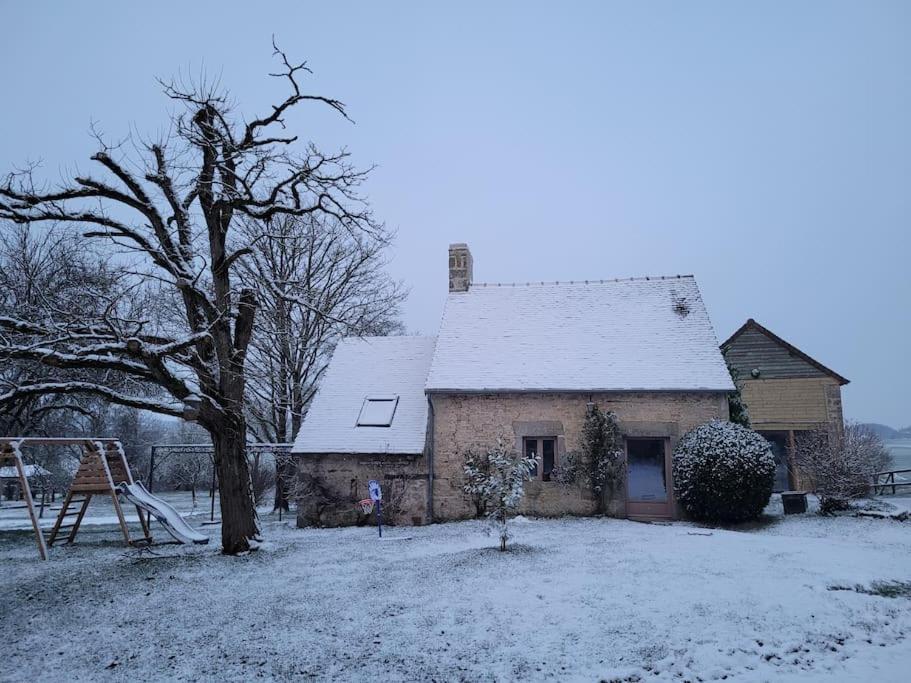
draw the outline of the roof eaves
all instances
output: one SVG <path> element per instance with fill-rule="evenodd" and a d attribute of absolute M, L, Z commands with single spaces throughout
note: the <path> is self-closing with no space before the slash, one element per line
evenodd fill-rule
<path fill-rule="evenodd" d="M 430 387 L 425 388 L 425 394 L 519 394 L 568 393 L 572 394 L 635 393 L 728 393 L 735 390 L 733 384 L 729 387 L 721 388 L 702 387 L 696 388 L 583 388 L 455 388 Z"/>
<path fill-rule="evenodd" d="M 335 456 L 369 456 L 373 457 L 384 456 L 409 457 L 418 457 L 424 454 L 424 449 L 418 450 L 412 449 L 408 449 L 388 451 L 350 450 L 323 450 L 294 450 L 290 451 L 290 455 L 299 455 L 312 456 L 316 455 Z"/>

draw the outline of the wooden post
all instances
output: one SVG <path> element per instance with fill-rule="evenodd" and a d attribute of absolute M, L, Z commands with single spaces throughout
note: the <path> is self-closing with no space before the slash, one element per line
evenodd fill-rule
<path fill-rule="evenodd" d="M 155 456 L 157 447 L 154 445 L 150 447 L 150 455 L 147 482 L 147 489 L 151 494 L 153 491 L 153 482 L 155 463 Z M 150 527 L 151 523 L 151 512 L 148 512 L 146 516 L 146 528 Z M 142 514 L 140 510 L 140 518 L 142 518 Z"/>
<path fill-rule="evenodd" d="M 796 459 L 796 443 L 793 430 L 788 430 L 788 451 L 787 456 L 789 480 L 789 487 L 793 490 L 797 489 L 799 484 L 804 482 L 797 482 L 796 470 L 793 466 L 793 464 Z"/>
<path fill-rule="evenodd" d="M 102 443 L 97 441 L 92 444 L 97 456 L 100 460 L 107 479 L 110 494 L 117 518 L 127 544 L 131 546 L 132 542 L 130 537 L 128 528 L 119 500 L 116 489 L 116 485 L 113 480 L 110 467 Z"/>
<path fill-rule="evenodd" d="M 13 441 L 8 443 L 0 460 L 5 461 L 12 460 L 17 471 L 20 490 L 20 494 L 24 497 L 37 542 L 39 553 L 42 560 L 47 560 L 47 549 L 45 541 L 35 509 L 30 487 L 19 447 L 22 441 Z"/>
<path fill-rule="evenodd" d="M 110 457 L 114 458 L 118 461 L 126 483 L 132 485 L 135 480 L 133 479 L 131 469 L 121 442 L 118 440 L 108 445 Z M 149 519 L 145 518 L 140 507 L 137 505 L 135 506 L 145 540 L 150 543 L 153 539 L 150 531 L 150 519 L 151 513 L 149 513 Z"/>
<path fill-rule="evenodd" d="M 213 456 L 212 465 L 211 476 L 210 499 L 210 522 L 214 522 L 215 495 L 216 487 L 216 470 Z"/>

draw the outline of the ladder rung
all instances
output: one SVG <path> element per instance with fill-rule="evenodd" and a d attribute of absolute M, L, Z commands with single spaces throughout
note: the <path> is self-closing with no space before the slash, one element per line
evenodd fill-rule
<path fill-rule="evenodd" d="M 72 516 L 80 514 L 81 510 L 76 510 L 65 513 L 63 516 L 66 517 Z"/>

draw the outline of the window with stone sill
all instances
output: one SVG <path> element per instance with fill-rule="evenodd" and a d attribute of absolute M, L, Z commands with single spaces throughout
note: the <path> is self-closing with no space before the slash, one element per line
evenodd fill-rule
<path fill-rule="evenodd" d="M 524 437 L 524 453 L 526 457 L 533 457 L 537 458 L 538 465 L 534 468 L 530 474 L 531 479 L 547 482 L 551 481 L 551 476 L 552 472 L 557 466 L 557 438 L 552 437 Z"/>

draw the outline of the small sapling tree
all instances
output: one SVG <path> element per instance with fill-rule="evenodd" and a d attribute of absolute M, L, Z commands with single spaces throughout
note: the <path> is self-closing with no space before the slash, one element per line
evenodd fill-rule
<path fill-rule="evenodd" d="M 202 452 L 182 454 L 180 459 L 173 463 L 169 477 L 176 486 L 191 490 L 192 506 L 194 511 L 197 505 L 197 492 L 211 476 L 212 458 L 208 453 Z"/>
<path fill-rule="evenodd" d="M 510 446 L 507 437 L 499 436 L 495 446 L 486 450 L 483 454 L 473 451 L 466 454 L 466 461 L 464 466 L 465 482 L 463 490 L 472 496 L 480 514 L 482 510 L 498 533 L 500 540 L 500 550 L 505 551 L 509 536 L 507 525 L 508 516 L 518 505 L 524 492 L 524 485 L 537 465 L 537 458 L 520 456 Z"/>

